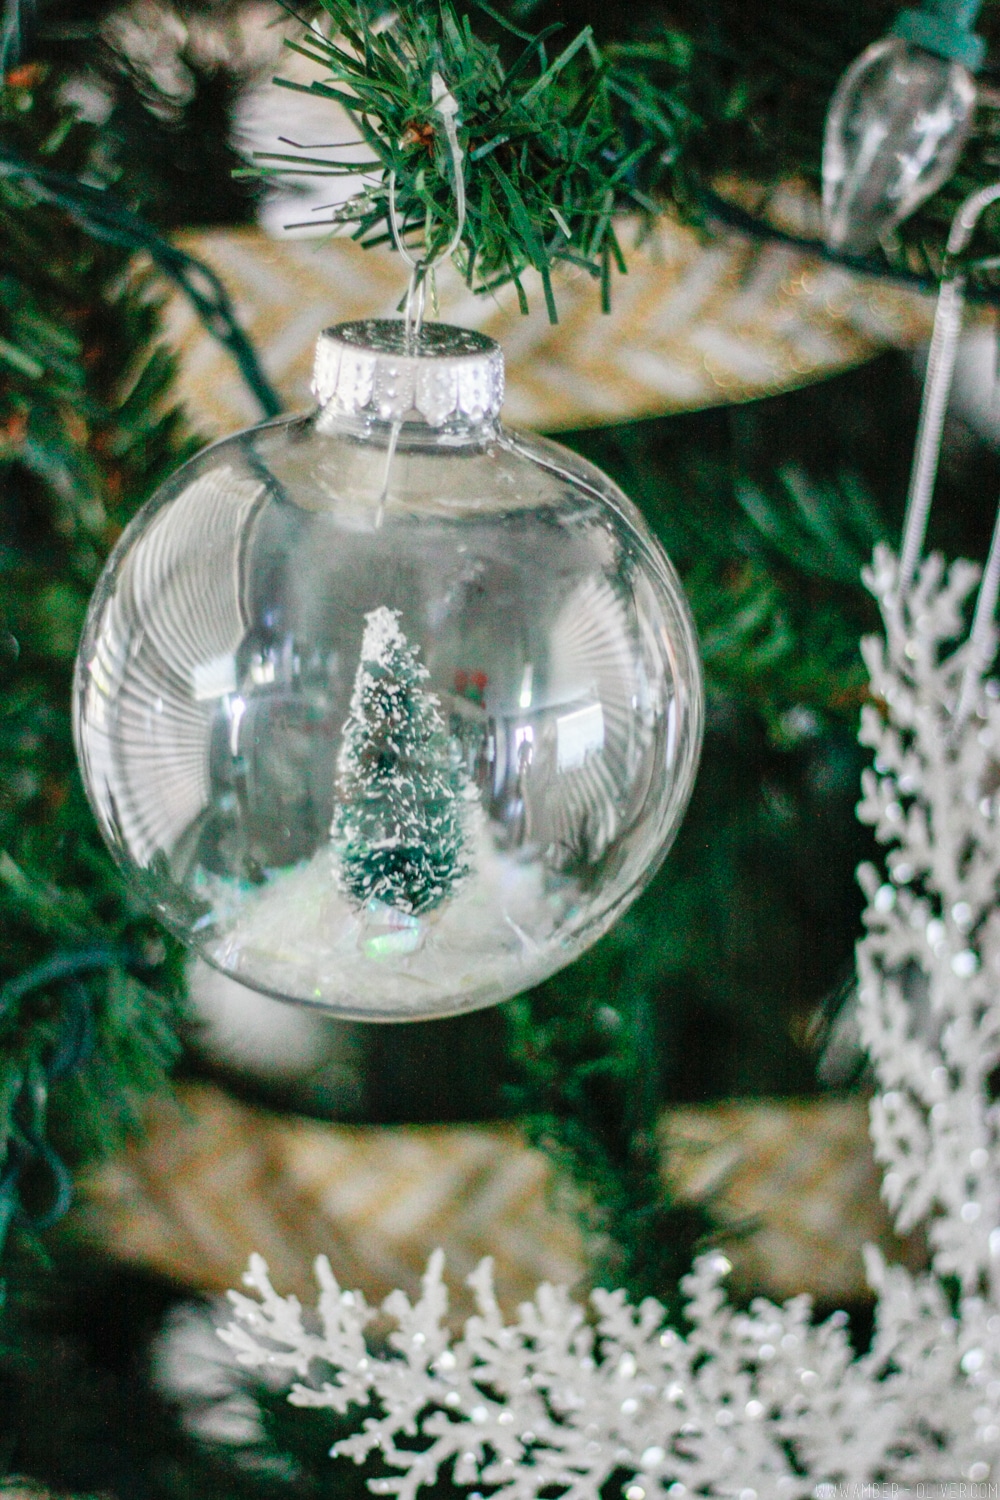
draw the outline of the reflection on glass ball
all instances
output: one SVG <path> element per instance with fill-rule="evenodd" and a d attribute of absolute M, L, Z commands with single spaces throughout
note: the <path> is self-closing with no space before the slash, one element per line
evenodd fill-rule
<path fill-rule="evenodd" d="M 91 801 L 112 851 L 152 910 L 214 965 L 255 989 L 364 1019 L 404 1019 L 446 1014 L 503 1000 L 565 966 L 606 930 L 656 869 L 678 826 L 693 782 L 701 734 L 701 685 L 693 626 L 675 574 L 635 509 L 599 471 L 553 443 L 504 431 L 488 406 L 431 427 L 417 410 L 393 421 L 326 402 L 314 415 L 264 425 L 210 447 L 171 477 L 125 532 L 94 595 L 80 651 L 74 709 L 79 755 Z"/>

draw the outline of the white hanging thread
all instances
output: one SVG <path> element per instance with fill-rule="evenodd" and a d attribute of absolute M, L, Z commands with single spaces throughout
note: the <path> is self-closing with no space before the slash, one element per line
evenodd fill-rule
<path fill-rule="evenodd" d="M 405 245 L 396 200 L 396 175 L 394 171 L 389 175 L 389 212 L 390 224 L 396 248 L 411 270 L 404 315 L 408 345 L 419 337 L 425 309 L 427 280 L 437 265 L 448 259 L 458 247 L 465 227 L 466 211 L 466 196 L 463 166 L 464 156 L 458 137 L 458 103 L 440 75 L 435 72 L 431 79 L 432 107 L 440 117 L 449 148 L 456 205 L 456 227 L 447 245 L 432 257 L 414 256 Z"/>
<path fill-rule="evenodd" d="M 912 585 L 923 548 L 936 478 L 947 402 L 951 389 L 965 305 L 966 275 L 959 273 L 949 275 L 942 285 L 938 299 L 919 418 L 915 453 L 907 500 L 897 580 L 897 599 L 900 603 Z M 991 657 L 994 640 L 993 620 L 1000 588 L 1000 514 L 998 510 L 989 554 L 976 603 L 968 645 L 968 657 L 954 716 L 957 727 L 971 708 L 976 686 Z M 969 196 L 954 215 L 945 251 L 949 260 L 966 249 L 983 212 L 1000 198 L 1000 184 L 994 184 Z"/>
<path fill-rule="evenodd" d="M 435 72 L 431 78 L 432 107 L 440 116 L 449 149 L 456 202 L 456 227 L 447 245 L 434 256 L 414 256 L 405 245 L 396 199 L 396 175 L 393 170 L 389 176 L 389 217 L 393 240 L 400 255 L 411 269 L 404 311 L 404 324 L 407 349 L 412 351 L 418 341 L 424 317 L 428 277 L 438 265 L 451 256 L 461 241 L 466 219 L 466 198 L 463 165 L 464 155 L 458 137 L 458 104 L 439 73 Z M 375 521 L 376 528 L 382 525 L 391 472 L 402 423 L 396 420 L 390 433 L 383 479 Z"/>

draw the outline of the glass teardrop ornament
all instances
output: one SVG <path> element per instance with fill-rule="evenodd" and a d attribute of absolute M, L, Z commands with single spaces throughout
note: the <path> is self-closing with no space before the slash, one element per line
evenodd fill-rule
<path fill-rule="evenodd" d="M 874 43 L 859 56 L 839 81 L 828 111 L 823 152 L 823 208 L 825 241 L 832 250 L 859 257 L 872 251 L 887 232 L 910 216 L 952 174 L 971 128 L 976 92 L 973 76 L 963 64 L 936 55 L 893 35 Z"/>

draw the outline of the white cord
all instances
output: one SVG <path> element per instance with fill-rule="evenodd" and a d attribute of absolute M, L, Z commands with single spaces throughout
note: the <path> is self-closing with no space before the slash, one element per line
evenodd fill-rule
<path fill-rule="evenodd" d="M 396 175 L 394 171 L 389 175 L 389 215 L 392 234 L 397 249 L 411 270 L 404 315 L 408 343 L 419 337 L 425 309 L 427 278 L 434 268 L 452 255 L 461 241 L 466 219 L 466 196 L 463 166 L 464 155 L 458 137 L 458 104 L 439 73 L 432 74 L 432 106 L 441 118 L 450 153 L 456 202 L 456 228 L 447 246 L 432 257 L 414 256 L 405 245 L 396 202 Z"/>
<path fill-rule="evenodd" d="M 960 274 L 949 276 L 942 284 L 939 294 L 922 399 L 913 467 L 911 473 L 900 554 L 897 594 L 902 599 L 911 585 L 923 548 L 937 471 L 946 408 L 952 382 L 964 310 L 966 277 Z M 983 212 L 1000 197 L 1000 184 L 995 184 L 971 194 L 961 205 L 952 222 L 946 249 L 949 259 L 965 249 Z"/>
<path fill-rule="evenodd" d="M 947 401 L 952 382 L 964 309 L 966 277 L 958 273 L 945 280 L 939 293 L 923 395 L 900 554 L 897 597 L 902 600 L 911 585 L 922 553 L 935 481 Z M 998 510 L 987 561 L 979 589 L 967 649 L 968 653 L 954 714 L 953 726 L 956 731 L 969 715 L 984 671 L 992 658 L 994 646 L 994 618 L 1000 587 L 1000 514 Z M 967 248 L 982 213 L 1000 198 L 1000 184 L 991 185 L 967 197 L 953 219 L 946 248 L 949 259 Z"/>

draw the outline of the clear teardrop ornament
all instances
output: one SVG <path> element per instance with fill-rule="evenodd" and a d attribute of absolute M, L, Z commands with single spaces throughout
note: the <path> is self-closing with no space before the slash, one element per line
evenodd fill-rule
<path fill-rule="evenodd" d="M 823 207 L 825 240 L 831 249 L 860 257 L 875 248 L 886 233 L 907 218 L 948 179 L 955 167 L 971 128 L 976 96 L 974 76 L 962 63 L 938 56 L 899 37 L 889 35 L 867 48 L 840 79 L 828 111 L 823 152 Z"/>

